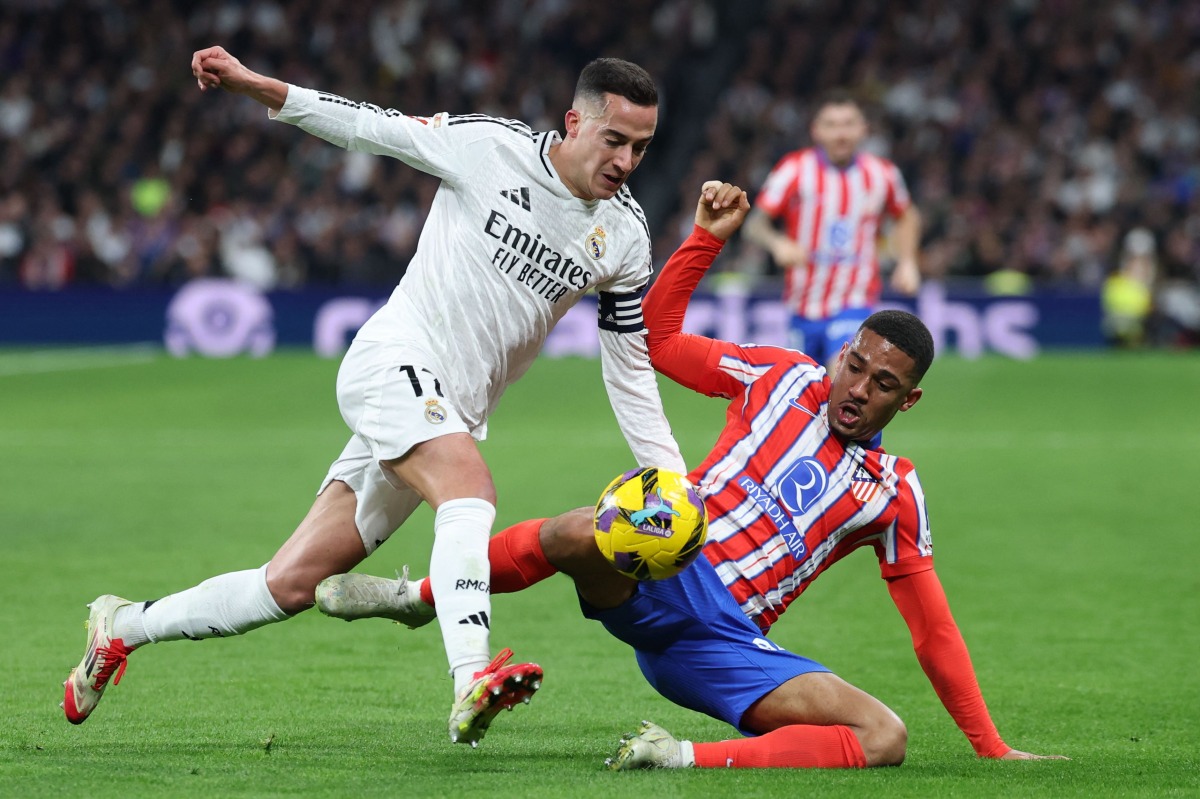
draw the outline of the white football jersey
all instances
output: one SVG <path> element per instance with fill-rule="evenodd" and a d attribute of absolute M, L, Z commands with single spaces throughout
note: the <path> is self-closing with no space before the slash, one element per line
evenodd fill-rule
<path fill-rule="evenodd" d="M 570 194 L 549 160 L 550 147 L 560 140 L 557 132 L 537 133 L 521 122 L 479 115 L 417 117 L 290 85 L 286 102 L 276 117 L 345 149 L 390 156 L 441 179 L 414 256 L 391 298 L 359 331 L 358 338 L 374 341 L 417 341 L 438 358 L 445 391 L 477 438 L 486 436 L 486 422 L 506 388 L 528 370 L 553 326 L 588 290 L 597 289 L 603 374 L 613 411 L 638 463 L 687 472 L 666 420 L 646 348 L 640 299 L 651 273 L 650 241 L 644 214 L 625 186 L 610 200 L 584 201 Z"/>

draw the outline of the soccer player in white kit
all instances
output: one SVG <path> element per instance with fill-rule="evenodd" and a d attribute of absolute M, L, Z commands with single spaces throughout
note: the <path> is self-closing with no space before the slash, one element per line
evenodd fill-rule
<path fill-rule="evenodd" d="M 581 72 L 572 108 L 565 114 L 565 135 L 533 132 L 523 123 L 480 115 L 415 117 L 288 84 L 252 71 L 219 46 L 195 52 L 191 66 L 201 90 L 218 87 L 265 104 L 272 116 L 349 150 L 392 156 L 442 179 L 413 259 L 389 301 L 361 328 L 344 359 L 337 378 L 338 407 L 354 434 L 326 476 L 310 512 L 270 561 L 261 568 L 222 575 L 160 600 L 135 603 L 107 594 L 90 604 L 88 650 L 65 684 L 64 711 L 73 724 L 86 721 L 108 684 L 121 679 L 129 652 L 148 642 L 227 637 L 287 618 L 313 605 L 315 587 L 323 578 L 351 570 L 403 523 L 422 500 L 435 509 L 435 536 L 429 575 L 438 598 L 443 638 L 455 686 L 449 729 L 451 740 L 476 745 L 498 710 L 529 699 L 543 676 L 535 664 L 506 665 L 509 649 L 491 660 L 488 544 L 495 513 L 495 487 L 476 445 L 504 390 L 528 369 L 554 325 L 587 290 L 597 289 L 603 377 L 615 415 L 639 464 L 686 471 L 661 405 L 642 326 L 640 297 L 652 267 L 645 217 L 624 183 L 644 155 L 657 123 L 657 95 L 652 79 L 640 67 L 618 59 L 597 59 Z"/>

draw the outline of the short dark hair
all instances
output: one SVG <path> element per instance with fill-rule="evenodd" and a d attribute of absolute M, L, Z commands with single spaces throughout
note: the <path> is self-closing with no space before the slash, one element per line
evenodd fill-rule
<path fill-rule="evenodd" d="M 654 81 L 646 70 L 634 63 L 617 58 L 604 57 L 595 59 L 585 66 L 579 76 L 575 92 L 575 99 L 583 98 L 598 102 L 607 92 L 627 99 L 636 105 L 646 107 L 656 107 L 658 103 L 658 94 Z"/>
<path fill-rule="evenodd" d="M 899 310 L 883 310 L 872 314 L 861 324 L 860 329 L 869 329 L 885 339 L 913 359 L 915 383 L 919 383 L 932 363 L 934 356 L 934 344 L 932 336 L 925 324 L 914 314 Z"/>
<path fill-rule="evenodd" d="M 849 91 L 843 88 L 835 88 L 826 91 L 819 96 L 814 107 L 813 116 L 814 120 L 825 107 L 833 106 L 850 105 L 855 107 L 865 114 L 865 110 L 857 98 Z"/>

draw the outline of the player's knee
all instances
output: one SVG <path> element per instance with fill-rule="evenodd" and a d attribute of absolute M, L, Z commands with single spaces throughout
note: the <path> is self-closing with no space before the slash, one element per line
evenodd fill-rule
<path fill-rule="evenodd" d="M 889 709 L 872 719 L 871 723 L 860 731 L 860 742 L 868 766 L 896 766 L 901 764 L 905 758 L 907 745 L 907 730 L 904 722 Z"/>
<path fill-rule="evenodd" d="M 571 566 L 581 563 L 587 563 L 601 557 L 596 546 L 591 516 L 593 509 L 585 507 L 570 511 L 548 520 L 543 524 L 539 533 L 539 539 L 546 557 L 554 565 L 564 571 L 563 566 Z"/>
<path fill-rule="evenodd" d="M 601 553 L 596 543 L 592 508 L 585 507 L 568 512 L 545 522 L 539 532 L 540 539 L 545 557 L 556 569 L 572 578 L 581 597 L 593 607 L 603 609 L 615 607 L 628 600 L 635 590 L 636 582 L 616 571 Z"/>

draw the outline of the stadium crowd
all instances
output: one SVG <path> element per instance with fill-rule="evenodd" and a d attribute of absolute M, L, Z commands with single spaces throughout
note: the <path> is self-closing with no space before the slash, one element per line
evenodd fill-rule
<path fill-rule="evenodd" d="M 632 187 L 648 212 L 659 257 L 669 254 L 688 231 L 695 185 L 715 175 L 755 191 L 780 154 L 805 144 L 813 99 L 826 89 L 845 86 L 867 105 L 874 131 L 868 147 L 892 158 L 904 173 L 925 220 L 921 265 L 927 277 L 1006 277 L 1005 290 L 1031 283 L 1099 287 L 1122 263 L 1131 230 L 1140 249 L 1151 246 L 1153 285 L 1194 290 L 1200 279 L 1200 19 L 1200 5 L 1159 0 L 949 2 L 849 5 L 831 0 L 767 0 L 734 8 L 708 0 L 584 2 L 580 0 L 411 0 L 341 4 L 239 0 L 193 6 L 112 0 L 13 0 L 0 20 L 0 283 L 50 290 L 72 283 L 175 284 L 196 276 L 230 274 L 270 288 L 318 284 L 391 286 L 407 264 L 435 185 L 431 179 L 384 159 L 344 153 L 302 136 L 231 97 L 198 93 L 188 72 L 186 53 L 217 41 L 292 82 L 419 114 L 478 111 L 522 119 L 538 129 L 562 127 L 550 110 L 566 106 L 578 68 L 595 55 L 618 55 L 639 62 L 662 82 L 663 111 L 658 140 Z M 751 273 L 770 275 L 774 269 L 763 252 L 743 242 L 725 261 Z"/>
<path fill-rule="evenodd" d="M 538 129 L 558 129 L 563 122 L 551 109 L 568 108 L 579 68 L 620 40 L 622 55 L 643 65 L 664 82 L 664 92 L 685 75 L 690 54 L 714 43 L 715 17 L 686 2 L 649 3 L 621 0 L 600 5 L 552 0 L 487 2 L 404 0 L 382 3 L 252 0 L 186 6 L 118 0 L 16 0 L 0 19 L 0 283 L 52 290 L 77 281 L 120 285 L 176 283 L 198 276 L 230 273 L 265 287 L 291 287 L 309 283 L 393 286 L 409 259 L 437 182 L 391 160 L 342 152 L 268 119 L 266 113 L 221 93 L 200 94 L 189 71 L 188 54 L 202 46 L 221 42 L 255 67 L 293 82 L 416 114 L 480 112 L 519 118 Z"/>

